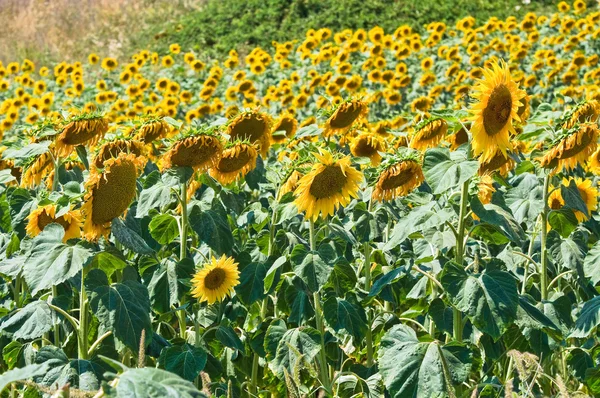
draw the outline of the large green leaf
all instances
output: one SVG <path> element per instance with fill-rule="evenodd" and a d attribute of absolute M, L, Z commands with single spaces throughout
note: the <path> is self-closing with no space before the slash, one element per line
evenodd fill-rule
<path fill-rule="evenodd" d="M 192 381 L 196 378 L 205 367 L 207 360 L 207 353 L 201 348 L 192 346 L 188 344 L 167 347 L 162 350 L 159 359 L 159 365 L 166 370 L 174 373 L 187 380 Z"/>
<path fill-rule="evenodd" d="M 119 218 L 112 219 L 111 229 L 112 233 L 115 237 L 123 246 L 132 251 L 141 254 L 149 255 L 154 253 L 153 249 L 149 247 L 145 240 L 141 237 L 139 233 L 128 226 Z"/>
<path fill-rule="evenodd" d="M 143 276 L 144 280 L 150 279 L 147 285 L 152 308 L 159 313 L 164 313 L 169 312 L 171 307 L 177 304 L 182 296 L 189 290 L 189 281 L 192 277 L 195 271 L 195 267 L 194 262 L 190 259 L 185 259 L 178 263 L 169 258 L 165 259 L 159 263 L 152 258 L 148 257 L 144 259 L 144 263 L 152 262 L 154 263 L 143 271 Z"/>
<path fill-rule="evenodd" d="M 402 324 L 397 324 L 382 337 L 378 363 L 388 393 L 394 398 L 407 397 L 442 397 L 452 395 L 454 385 L 461 383 L 467 379 L 473 364 L 473 352 L 466 347 L 457 343 L 451 343 L 443 346 L 437 341 L 430 341 L 420 342 L 412 328 Z"/>
<path fill-rule="evenodd" d="M 597 296 L 584 303 L 583 307 L 577 318 L 573 329 L 569 337 L 580 338 L 587 338 L 590 334 L 600 323 L 600 296 Z"/>
<path fill-rule="evenodd" d="M 367 319 L 364 309 L 359 304 L 354 296 L 349 295 L 344 299 L 333 296 L 328 298 L 323 305 L 323 311 L 325 318 L 328 323 L 336 332 L 345 331 L 354 337 L 355 341 L 360 341 L 366 335 L 368 326 Z"/>
<path fill-rule="evenodd" d="M 47 373 L 49 368 L 49 364 L 32 364 L 24 367 L 11 370 L 4 373 L 0 376 L 0 393 L 10 384 L 17 381 L 25 380 L 29 380 L 34 377 L 43 375 Z"/>
<path fill-rule="evenodd" d="M 577 230 L 568 237 L 566 238 L 562 238 L 554 231 L 550 231 L 547 238 L 547 242 L 550 254 L 556 265 L 560 265 L 559 272 L 562 272 L 562 267 L 565 267 L 576 272 L 578 276 L 582 279 L 584 278 L 584 260 L 587 250 L 587 242 L 588 238 L 586 234 L 579 230 Z"/>
<path fill-rule="evenodd" d="M 118 376 L 119 381 L 116 387 L 109 387 L 106 395 L 107 397 L 122 398 L 154 397 L 169 398 L 188 398 L 205 397 L 205 395 L 198 390 L 193 383 L 180 377 L 173 373 L 164 370 L 153 368 L 142 368 L 138 369 L 129 369 Z"/>
<path fill-rule="evenodd" d="M 291 256 L 291 262 L 294 273 L 307 285 L 311 292 L 318 292 L 324 284 L 327 283 L 329 277 L 333 269 L 333 267 L 329 265 L 323 260 L 318 252 L 311 252 L 303 245 L 296 245 L 293 250 Z"/>
<path fill-rule="evenodd" d="M 389 251 L 394 249 L 414 232 L 423 231 L 434 228 L 438 228 L 455 215 L 454 211 L 448 208 L 440 209 L 436 208 L 437 204 L 435 202 L 431 202 L 413 209 L 405 216 L 399 219 L 394 228 L 390 236 L 389 240 L 384 247 L 384 250 Z"/>
<path fill-rule="evenodd" d="M 171 186 L 165 184 L 162 180 L 158 180 L 155 184 L 141 191 L 136 212 L 136 217 L 141 218 L 149 214 L 150 209 L 160 208 L 171 203 Z"/>
<path fill-rule="evenodd" d="M 269 367 L 278 378 L 282 379 L 284 376 L 284 368 L 290 374 L 296 371 L 296 367 L 303 367 L 306 362 L 311 364 L 321 348 L 320 343 L 320 333 L 316 330 L 310 327 L 302 327 L 293 329 L 287 330 L 280 339 L 277 346 L 276 354 L 272 361 L 269 361 Z"/>
<path fill-rule="evenodd" d="M 192 228 L 198 235 L 201 241 L 205 243 L 215 251 L 220 254 L 227 254 L 231 253 L 234 243 L 233 235 L 229 224 L 226 215 L 220 213 L 214 210 L 201 210 L 199 206 L 193 206 L 189 216 L 189 221 Z"/>
<path fill-rule="evenodd" d="M 26 162 L 34 157 L 38 156 L 48 151 L 49 146 L 51 145 L 52 141 L 48 140 L 32 143 L 20 148 L 19 147 L 9 148 L 4 151 L 2 155 L 2 159 L 15 159 L 15 166 L 22 166 Z"/>
<path fill-rule="evenodd" d="M 0 332 L 7 334 L 15 339 L 26 339 L 26 340 L 38 338 L 51 329 L 53 323 L 51 310 L 46 301 L 39 300 L 30 303 L 23 308 L 17 311 L 9 317 L 4 317 L 0 323 Z"/>
<path fill-rule="evenodd" d="M 594 285 L 600 282 L 600 267 L 597 265 L 600 264 L 600 241 L 597 241 L 594 245 L 588 252 L 584 259 L 583 263 L 583 267 L 584 271 L 586 277 L 589 278 Z"/>
<path fill-rule="evenodd" d="M 146 330 L 146 336 L 150 336 L 152 332 L 152 327 L 149 315 L 150 309 L 150 302 L 147 290 L 145 286 L 136 281 L 126 280 L 122 283 L 110 284 L 105 274 L 99 270 L 92 270 L 87 276 L 85 282 L 86 290 L 89 297 L 91 309 L 100 322 L 102 332 L 111 331 L 116 338 L 136 353 L 139 348 L 142 330 Z"/>
<path fill-rule="evenodd" d="M 572 209 L 580 211 L 584 214 L 590 216 L 586 204 L 582 198 L 576 183 L 575 184 L 575 180 L 571 180 L 568 186 L 561 184 L 560 188 L 561 196 L 564 200 L 566 206 Z"/>
<path fill-rule="evenodd" d="M 103 374 L 108 370 L 105 364 L 87 360 L 77 359 L 69 360 L 62 350 L 53 346 L 44 346 L 38 351 L 35 361 L 39 364 L 46 364 L 51 367 L 45 374 L 34 377 L 35 382 L 47 386 L 56 386 L 61 387 L 68 384 L 72 387 L 89 391 L 96 390 L 100 387 L 100 383 L 103 379 Z"/>
<path fill-rule="evenodd" d="M 433 148 L 426 151 L 423 161 L 423 170 L 427 183 L 432 187 L 435 194 L 440 194 L 448 191 L 460 185 L 475 175 L 479 166 L 479 161 L 469 161 L 465 151 L 461 150 L 451 152 L 446 148 Z"/>
<path fill-rule="evenodd" d="M 91 251 L 81 245 L 69 245 L 62 242 L 63 237 L 65 232 L 62 226 L 58 224 L 51 224 L 45 227 L 43 232 L 33 239 L 24 264 L 23 275 L 33 295 L 40 291 L 61 283 L 74 276 L 81 271 L 83 267 L 92 255 Z"/>
<path fill-rule="evenodd" d="M 249 305 L 265 297 L 265 280 L 267 273 L 266 264 L 262 262 L 254 262 L 245 266 L 240 273 L 240 284 L 235 287 L 236 294 L 245 304 Z"/>
<path fill-rule="evenodd" d="M 526 173 L 518 177 L 514 183 L 514 187 L 509 188 L 505 196 L 506 203 L 510 208 L 516 220 L 521 223 L 527 220 L 532 222 L 536 219 L 543 209 L 543 196 L 542 187 L 538 179 L 534 174 Z"/>
<path fill-rule="evenodd" d="M 161 214 L 152 218 L 149 225 L 150 234 L 157 242 L 164 245 L 172 242 L 175 238 L 179 236 L 179 226 L 176 218 L 170 215 L 166 214 Z"/>
<path fill-rule="evenodd" d="M 496 340 L 504 333 L 516 317 L 519 300 L 516 280 L 509 273 L 488 265 L 489 269 L 479 274 L 469 274 L 460 266 L 453 262 L 449 262 L 445 265 L 441 281 L 453 305 L 462 312 L 466 313 L 474 325 L 482 331 L 488 334 Z"/>
<path fill-rule="evenodd" d="M 481 221 L 486 222 L 498 228 L 509 239 L 514 242 L 520 242 L 525 240 L 525 234 L 518 222 L 514 219 L 510 213 L 501 207 L 490 203 L 483 206 L 476 196 L 471 199 L 470 204 L 472 211 L 479 217 Z"/>

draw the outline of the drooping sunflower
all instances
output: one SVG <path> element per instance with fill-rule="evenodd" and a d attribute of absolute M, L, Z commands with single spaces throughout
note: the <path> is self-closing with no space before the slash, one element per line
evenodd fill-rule
<path fill-rule="evenodd" d="M 600 146 L 589 158 L 588 160 L 587 167 L 588 170 L 595 174 L 600 174 Z"/>
<path fill-rule="evenodd" d="M 107 237 L 110 231 L 110 224 L 113 219 L 120 216 L 126 211 L 136 195 L 136 181 L 139 168 L 143 167 L 146 160 L 142 157 L 137 157 L 133 154 L 120 153 L 117 157 L 104 162 L 104 170 L 93 170 L 88 180 L 85 184 L 86 192 L 81 210 L 85 218 L 84 225 L 84 239 L 91 241 L 96 241 L 102 236 Z"/>
<path fill-rule="evenodd" d="M 366 102 L 358 99 L 354 99 L 343 102 L 332 109 L 329 113 L 330 114 L 324 125 L 323 131 L 323 135 L 327 137 L 337 133 L 342 134 L 349 130 L 356 121 L 366 116 L 368 112 L 368 107 Z"/>
<path fill-rule="evenodd" d="M 485 161 L 480 161 L 480 165 L 478 173 L 481 176 L 492 173 L 497 170 L 502 176 L 506 176 L 509 171 L 513 169 L 515 165 L 514 161 L 508 153 L 504 153 L 498 148 L 496 152 L 489 160 Z"/>
<path fill-rule="evenodd" d="M 488 161 L 496 154 L 497 148 L 505 155 L 509 146 L 510 134 L 516 132 L 512 121 L 520 121 L 518 114 L 519 107 L 523 104 L 519 101 L 525 96 L 525 92 L 519 89 L 517 85 L 512 79 L 507 65 L 494 63 L 491 69 L 484 70 L 484 78 L 478 81 L 473 97 L 478 101 L 472 105 L 471 111 L 472 115 L 469 119 L 473 122 L 471 132 L 473 137 L 472 146 L 474 154 L 481 157 L 481 161 Z"/>
<path fill-rule="evenodd" d="M 231 142 L 248 140 L 251 144 L 256 144 L 262 155 L 265 156 L 271 143 L 271 133 L 272 119 L 268 114 L 261 112 L 256 110 L 243 112 L 239 114 L 228 124 L 226 132 L 230 137 Z"/>
<path fill-rule="evenodd" d="M 56 216 L 57 205 L 48 205 L 39 207 L 30 213 L 28 217 L 28 223 L 26 227 L 26 231 L 29 236 L 34 237 L 40 234 L 46 226 L 52 223 L 57 223 L 61 225 L 65 231 L 63 242 L 80 237 L 81 235 L 81 227 L 82 225 L 80 212 L 76 210 L 69 210 L 63 214 Z"/>
<path fill-rule="evenodd" d="M 562 122 L 562 127 L 565 129 L 569 129 L 575 126 L 576 124 L 593 123 L 597 121 L 600 114 L 600 102 L 593 100 L 588 100 L 578 104 L 563 117 Z"/>
<path fill-rule="evenodd" d="M 431 118 L 419 122 L 415 128 L 415 132 L 410 143 L 410 147 L 416 149 L 423 150 L 437 146 L 446 134 L 448 127 L 447 123 L 444 119 L 438 118 Z"/>
<path fill-rule="evenodd" d="M 337 160 L 329 151 L 314 155 L 318 161 L 305 176 L 301 178 L 295 191 L 296 198 L 295 203 L 300 212 L 305 211 L 307 219 L 315 220 L 321 215 L 325 217 L 333 214 L 340 206 L 346 206 L 354 198 L 358 197 L 359 186 L 363 179 L 363 174 L 352 167 L 350 157 L 344 157 Z"/>
<path fill-rule="evenodd" d="M 93 113 L 89 114 L 86 113 L 75 117 L 69 120 L 62 130 L 56 137 L 54 143 L 58 156 L 62 157 L 66 157 L 71 154 L 75 146 L 84 144 L 89 145 L 95 145 L 104 135 L 108 130 L 108 120 L 101 115 Z"/>
<path fill-rule="evenodd" d="M 221 157 L 214 167 L 209 170 L 209 174 L 223 185 L 227 185 L 243 177 L 256 167 L 256 162 L 258 153 L 254 146 L 248 143 L 241 142 L 237 142 L 223 150 Z"/>
<path fill-rule="evenodd" d="M 213 134 L 201 133 L 202 134 L 192 135 L 175 142 L 164 156 L 163 161 L 164 168 L 179 167 L 191 167 L 196 171 L 203 172 L 217 165 L 223 152 L 223 145 L 219 137 Z"/>
<path fill-rule="evenodd" d="M 593 212 L 597 210 L 598 202 L 598 187 L 593 185 L 593 181 L 590 179 L 583 179 L 578 177 L 570 179 L 563 178 L 562 183 L 563 185 L 568 186 L 572 179 L 575 183 L 582 199 L 585 204 L 588 211 L 588 215 L 578 210 L 574 210 L 575 215 L 578 221 L 581 222 L 588 220 Z"/>
<path fill-rule="evenodd" d="M 121 139 L 117 139 L 103 143 L 93 161 L 93 165 L 98 168 L 103 168 L 106 161 L 110 159 L 115 158 L 121 153 L 131 153 L 137 156 L 142 156 L 144 153 L 144 147 L 142 142 L 136 140 Z"/>
<path fill-rule="evenodd" d="M 385 152 L 386 148 L 386 143 L 383 138 L 373 133 L 366 132 L 360 134 L 351 141 L 350 148 L 352 154 L 357 157 L 367 157 L 370 159 L 373 166 L 377 166 L 381 161 L 381 157 L 380 152 Z"/>
<path fill-rule="evenodd" d="M 272 134 L 271 138 L 273 143 L 280 143 L 288 139 L 292 138 L 295 134 L 298 128 L 298 121 L 291 115 L 287 114 L 280 117 L 274 124 L 272 130 Z"/>
<path fill-rule="evenodd" d="M 295 191 L 301 178 L 305 175 L 298 170 L 293 170 L 287 177 L 284 182 L 281 186 L 278 193 L 278 198 L 282 198 L 286 193 Z"/>
<path fill-rule="evenodd" d="M 468 129 L 470 128 L 470 124 L 465 124 L 465 126 L 461 126 L 456 132 L 448 136 L 447 139 L 450 144 L 450 149 L 454 151 L 462 145 L 469 141 Z"/>
<path fill-rule="evenodd" d="M 567 130 L 552 143 L 550 148 L 540 160 L 542 167 L 560 170 L 564 168 L 568 170 L 575 168 L 577 164 L 585 162 L 596 150 L 598 146 L 597 142 L 599 134 L 598 128 L 595 123 L 584 123 L 573 129 Z"/>
<path fill-rule="evenodd" d="M 194 276 L 191 280 L 192 285 L 191 294 L 201 302 L 207 301 L 209 305 L 221 301 L 226 297 L 231 296 L 235 287 L 240 283 L 239 278 L 238 264 L 230 257 L 223 256 L 217 260 L 214 256 L 210 262 L 205 264 Z"/>
<path fill-rule="evenodd" d="M 169 124 L 160 118 L 154 118 L 145 122 L 138 128 L 134 138 L 141 141 L 146 144 L 152 143 L 154 141 L 159 139 L 168 137 L 168 136 L 172 130 Z"/>
<path fill-rule="evenodd" d="M 410 155 L 398 158 L 393 157 L 383 166 L 373 190 L 372 196 L 373 200 L 380 201 L 389 201 L 399 197 L 406 196 L 414 189 L 418 187 L 423 183 L 424 179 L 423 171 L 418 158 L 415 153 Z"/>
<path fill-rule="evenodd" d="M 495 191 L 493 184 L 493 179 L 490 174 L 484 174 L 480 176 L 478 186 L 478 198 L 482 204 L 489 204 L 492 200 L 492 196 Z"/>
<path fill-rule="evenodd" d="M 54 162 L 52 154 L 49 152 L 45 152 L 37 157 L 34 161 L 27 166 L 24 166 L 25 171 L 21 180 L 21 186 L 30 189 L 40 185 L 41 181 L 51 173 L 54 169 Z"/>

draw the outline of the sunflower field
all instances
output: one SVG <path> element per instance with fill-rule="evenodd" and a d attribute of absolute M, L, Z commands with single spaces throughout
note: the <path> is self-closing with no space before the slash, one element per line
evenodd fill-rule
<path fill-rule="evenodd" d="M 225 59 L 214 60 L 172 44 L 167 54 L 141 50 L 126 60 L 90 54 L 86 61 L 40 66 L 27 59 L 0 65 L 0 397 L 573 397 L 600 396 L 600 219 L 598 207 L 600 84 L 600 9 L 582 0 L 558 3 L 555 14 L 479 21 L 467 16 L 455 24 L 429 23 L 421 34 L 404 25 L 389 33 L 377 26 L 369 30 L 308 30 L 300 41 L 280 42 L 239 55 L 233 48 Z"/>

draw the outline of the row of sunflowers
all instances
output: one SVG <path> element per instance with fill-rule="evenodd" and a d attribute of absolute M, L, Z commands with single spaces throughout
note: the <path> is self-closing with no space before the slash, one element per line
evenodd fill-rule
<path fill-rule="evenodd" d="M 239 396 L 432 397 L 595 396 L 600 394 L 600 347 L 597 328 L 600 323 L 600 229 L 598 203 L 600 85 L 600 11 L 580 0 L 558 3 L 556 14 L 478 21 L 466 16 L 453 26 L 433 21 L 419 33 L 404 25 L 395 30 L 309 30 L 304 38 L 241 54 L 233 49 L 225 60 L 208 60 L 173 43 L 167 55 L 143 50 L 124 61 L 91 53 L 86 61 L 39 67 L 29 60 L 0 64 L 0 129 L 2 136 L 0 167 L 0 390 L 16 396 Z"/>

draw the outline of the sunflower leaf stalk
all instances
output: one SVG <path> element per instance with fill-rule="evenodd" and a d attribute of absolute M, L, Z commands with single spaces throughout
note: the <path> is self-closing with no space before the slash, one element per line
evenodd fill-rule
<path fill-rule="evenodd" d="M 182 180 L 180 187 L 180 195 L 179 197 L 181 209 L 180 226 L 180 253 L 179 258 L 182 262 L 187 256 L 187 231 L 188 225 L 187 202 L 187 182 Z M 180 309 L 177 314 L 180 332 L 180 337 L 185 340 L 186 338 L 186 313 L 184 307 L 186 300 L 184 295 L 180 301 Z"/>
<path fill-rule="evenodd" d="M 459 216 L 459 223 L 457 233 L 457 241 L 455 255 L 455 259 L 456 263 L 462 266 L 464 254 L 465 234 L 466 215 L 469 196 L 469 188 L 470 178 L 463 183 L 461 190 L 461 194 Z M 454 308 L 453 313 L 453 335 L 455 340 L 462 341 L 463 337 L 463 327 L 462 314 L 460 310 Z"/>
<path fill-rule="evenodd" d="M 550 175 L 549 173 L 544 176 L 543 195 L 544 206 L 542 214 L 541 241 L 540 287 L 542 300 L 547 300 L 548 296 L 548 282 L 547 259 L 547 243 L 548 221 L 549 208 L 548 203 L 549 187 Z"/>

